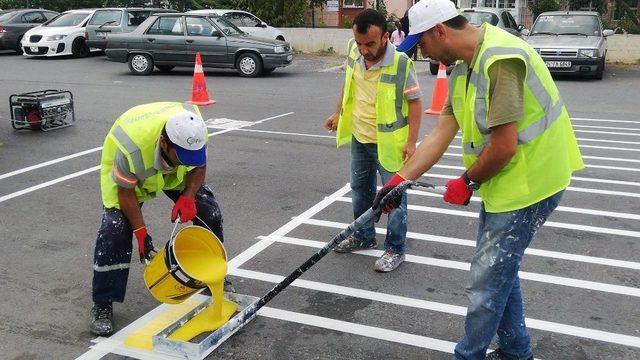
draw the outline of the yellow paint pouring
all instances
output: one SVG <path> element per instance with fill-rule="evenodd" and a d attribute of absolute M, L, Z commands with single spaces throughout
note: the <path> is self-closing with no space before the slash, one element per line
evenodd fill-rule
<path fill-rule="evenodd" d="M 212 295 L 212 304 L 199 313 L 184 325 L 172 333 L 169 338 L 177 340 L 188 341 L 202 333 L 214 331 L 225 323 L 237 310 L 237 305 L 223 298 L 224 279 L 227 272 L 226 253 L 222 244 L 212 232 L 197 226 L 189 226 L 180 230 L 172 241 L 152 259 L 151 263 L 145 268 L 145 282 L 152 295 L 161 302 L 172 304 L 182 303 L 201 288 L 205 286 L 209 287 Z M 152 350 L 151 338 L 169 325 L 172 321 L 176 321 L 179 317 L 162 314 L 127 337 L 125 344 L 129 346 Z M 185 308 L 193 309 L 193 305 L 181 307 L 176 313 L 186 314 Z M 177 271 L 171 272 L 170 267 L 177 267 Z"/>

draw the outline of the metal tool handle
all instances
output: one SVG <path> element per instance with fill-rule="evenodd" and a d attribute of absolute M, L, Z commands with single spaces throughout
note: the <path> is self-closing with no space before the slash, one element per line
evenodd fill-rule
<path fill-rule="evenodd" d="M 314 265 L 336 246 L 376 216 L 376 212 L 380 212 L 379 206 L 378 209 L 369 208 L 367 211 L 355 220 L 337 235 L 328 243 L 274 287 L 265 295 L 248 306 L 232 318 L 224 325 L 213 333 L 204 341 L 208 344 L 214 344 L 223 341 L 235 333 L 256 316 L 258 310 L 271 300 L 305 272 Z M 382 200 L 381 203 L 392 196 L 396 196 L 413 187 L 436 188 L 434 185 L 422 182 L 408 181 L 404 181 L 387 194 Z"/>

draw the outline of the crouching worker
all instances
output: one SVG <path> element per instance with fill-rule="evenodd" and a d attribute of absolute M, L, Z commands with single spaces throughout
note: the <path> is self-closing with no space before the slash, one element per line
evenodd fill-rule
<path fill-rule="evenodd" d="M 206 170 L 206 150 L 208 135 L 206 126 L 195 106 L 175 102 L 161 102 L 137 106 L 124 113 L 114 124 L 105 139 L 101 161 L 101 189 L 104 211 L 95 246 L 92 294 L 94 303 L 90 328 L 91 333 L 101 336 L 110 335 L 114 331 L 112 303 L 124 301 L 132 249 L 132 240 L 135 236 L 141 263 L 150 260 L 155 251 L 150 233 L 145 225 L 141 208 L 142 204 L 162 191 L 175 203 L 171 212 L 172 222 L 179 216 L 182 223 L 194 220 L 194 224 L 210 228 L 219 239 L 223 242 L 223 221 L 219 206 L 210 187 L 204 182 Z"/>

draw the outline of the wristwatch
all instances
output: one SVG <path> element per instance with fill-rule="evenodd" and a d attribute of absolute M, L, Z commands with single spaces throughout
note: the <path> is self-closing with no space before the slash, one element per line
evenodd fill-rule
<path fill-rule="evenodd" d="M 475 191 L 479 189 L 482 183 L 474 181 L 469 178 L 467 171 L 465 171 L 462 176 L 467 186 L 470 190 Z"/>

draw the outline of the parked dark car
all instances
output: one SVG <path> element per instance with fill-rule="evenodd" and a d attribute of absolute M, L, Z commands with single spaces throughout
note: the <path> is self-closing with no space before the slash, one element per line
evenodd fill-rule
<path fill-rule="evenodd" d="M 57 12 L 43 9 L 10 9 L 10 10 L 0 10 L 0 50 L 15 50 L 18 54 L 22 54 L 21 39 L 26 31 L 47 21 L 59 14 Z"/>
<path fill-rule="evenodd" d="M 176 66 L 194 66 L 196 52 L 200 52 L 204 67 L 235 68 L 241 76 L 256 77 L 263 73 L 270 73 L 278 67 L 284 67 L 291 64 L 293 57 L 290 45 L 286 42 L 252 37 L 242 31 L 230 22 L 220 16 L 183 13 L 153 14 L 131 33 L 109 35 L 106 52 L 107 58 L 112 61 L 128 63 L 130 71 L 136 75 L 149 75 L 155 66 L 161 71 L 169 71 Z"/>
<path fill-rule="evenodd" d="M 111 34 L 120 33 L 126 33 L 132 31 L 152 14 L 161 12 L 163 13 L 172 12 L 172 10 L 157 8 L 103 8 L 95 11 L 92 17 L 89 21 L 86 27 L 86 33 L 87 43 L 89 47 L 105 50 L 107 42 L 107 36 Z"/>

